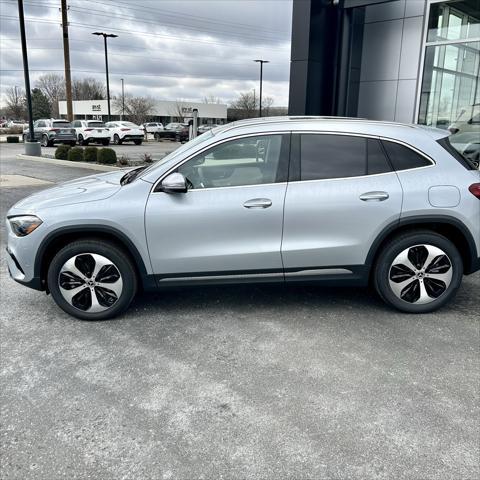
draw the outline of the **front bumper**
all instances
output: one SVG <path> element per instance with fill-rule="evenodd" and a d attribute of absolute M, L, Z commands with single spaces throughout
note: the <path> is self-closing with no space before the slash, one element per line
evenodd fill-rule
<path fill-rule="evenodd" d="M 9 247 L 7 247 L 7 266 L 10 277 L 17 282 L 23 285 L 33 289 L 41 291 L 46 289 L 43 283 L 39 277 L 32 276 L 28 278 L 23 270 L 22 266 Z"/>

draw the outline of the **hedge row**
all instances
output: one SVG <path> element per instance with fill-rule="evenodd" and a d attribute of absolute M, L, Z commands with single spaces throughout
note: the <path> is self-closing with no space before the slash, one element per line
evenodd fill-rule
<path fill-rule="evenodd" d="M 84 149 L 80 147 L 72 147 L 68 145 L 60 145 L 55 152 L 55 158 L 72 161 L 76 161 L 97 162 L 103 164 L 116 164 L 117 162 L 116 152 L 110 148 L 87 147 Z"/>

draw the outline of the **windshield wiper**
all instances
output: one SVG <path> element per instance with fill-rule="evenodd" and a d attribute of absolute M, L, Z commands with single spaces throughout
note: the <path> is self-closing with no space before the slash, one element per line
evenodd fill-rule
<path fill-rule="evenodd" d="M 122 186 L 131 183 L 138 175 L 140 173 L 146 168 L 146 166 L 142 166 L 128 172 L 121 178 L 120 183 Z"/>

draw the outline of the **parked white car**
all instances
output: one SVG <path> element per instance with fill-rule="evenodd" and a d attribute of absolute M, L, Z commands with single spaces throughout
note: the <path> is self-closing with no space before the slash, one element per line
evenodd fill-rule
<path fill-rule="evenodd" d="M 154 134 L 165 129 L 162 123 L 158 122 L 149 122 L 141 125 L 140 124 L 140 128 L 141 128 L 148 133 Z"/>
<path fill-rule="evenodd" d="M 144 139 L 144 132 L 141 127 L 131 122 L 123 121 L 115 121 L 113 122 L 108 122 L 104 125 L 110 130 L 110 138 L 112 142 L 116 145 L 122 144 L 123 142 L 132 141 L 137 145 L 141 145 Z"/>
<path fill-rule="evenodd" d="M 76 120 L 72 122 L 72 127 L 75 129 L 79 145 L 87 145 L 90 143 L 100 143 L 105 146 L 108 146 L 110 142 L 110 132 L 103 122 L 98 120 Z"/>

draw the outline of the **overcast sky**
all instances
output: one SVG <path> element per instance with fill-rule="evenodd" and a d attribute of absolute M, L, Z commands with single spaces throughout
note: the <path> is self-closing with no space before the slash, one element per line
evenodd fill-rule
<path fill-rule="evenodd" d="M 109 59 L 111 92 L 118 95 L 120 91 L 120 78 L 124 78 L 126 92 L 135 95 L 150 95 L 158 99 L 199 101 L 206 96 L 215 96 L 228 103 L 241 92 L 256 88 L 258 93 L 259 65 L 251 60 L 259 58 L 272 62 L 264 66 L 264 95 L 273 97 L 275 106 L 287 106 L 288 98 L 292 0 L 68 0 L 69 9 L 71 62 L 72 77 L 95 77 L 104 82 L 105 76 L 103 38 L 91 35 L 95 31 L 111 32 L 120 36 L 109 40 Z M 63 61 L 60 0 L 24 0 L 32 87 L 37 77 L 48 70 L 63 74 Z M 0 61 L 2 98 L 7 87 L 16 85 L 24 88 L 23 70 L 19 34 L 17 0 L 0 0 Z"/>

